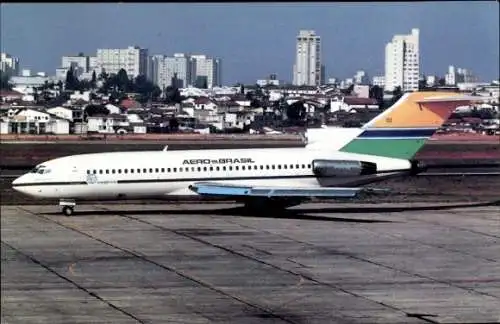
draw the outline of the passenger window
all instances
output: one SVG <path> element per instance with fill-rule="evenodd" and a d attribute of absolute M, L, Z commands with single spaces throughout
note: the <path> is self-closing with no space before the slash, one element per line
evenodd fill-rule
<path fill-rule="evenodd" d="M 99 174 L 103 174 L 103 170 L 101 168 L 99 171 Z"/>
<path fill-rule="evenodd" d="M 203 167 L 203 170 L 206 171 L 207 171 L 207 167 Z"/>
<path fill-rule="evenodd" d="M 303 163 L 302 166 L 303 170 L 305 167 L 305 165 Z"/>
<path fill-rule="evenodd" d="M 90 170 L 87 170 L 87 174 L 90 174 L 91 173 Z M 36 173 L 36 172 L 35 171 L 35 173 Z"/>
<path fill-rule="evenodd" d="M 200 172 L 201 171 L 201 167 L 197 167 L 197 171 Z"/>
<path fill-rule="evenodd" d="M 173 168 L 173 172 L 177 172 L 177 168 Z"/>
<path fill-rule="evenodd" d="M 183 170 L 182 166 L 180 169 L 179 167 L 179 172 L 182 172 Z M 186 170 L 187 172 L 187 167 Z"/>
<path fill-rule="evenodd" d="M 209 170 L 212 171 L 213 171 L 213 167 L 210 167 Z"/>
<path fill-rule="evenodd" d="M 297 164 L 295 165 L 296 169 L 299 169 L 300 168 L 299 164 Z"/>
<path fill-rule="evenodd" d="M 143 170 L 143 173 L 147 173 L 147 169 L 145 167 Z"/>
<path fill-rule="evenodd" d="M 164 173 L 165 172 L 165 168 L 161 168 L 161 172 Z"/>
<path fill-rule="evenodd" d="M 130 169 L 130 173 L 134 173 L 134 169 Z"/>
<path fill-rule="evenodd" d="M 269 165 L 266 165 L 266 169 L 270 169 Z"/>
<path fill-rule="evenodd" d="M 311 164 L 307 164 L 309 165 L 306 167 L 311 168 Z"/>
<path fill-rule="evenodd" d="M 167 172 L 171 172 L 171 168 L 167 168 Z"/>
<path fill-rule="evenodd" d="M 191 171 L 194 172 L 195 171 L 195 167 L 191 167 Z"/>
<path fill-rule="evenodd" d="M 106 169 L 105 172 L 107 174 L 109 174 L 109 169 Z"/>
<path fill-rule="evenodd" d="M 118 169 L 118 173 L 121 174 L 121 169 Z"/>
<path fill-rule="evenodd" d="M 286 164 L 282 166 L 284 167 L 282 168 L 287 169 L 287 165 Z"/>
<path fill-rule="evenodd" d="M 112 174 L 115 174 L 115 169 L 112 169 Z"/>
<path fill-rule="evenodd" d="M 158 173 L 159 173 L 159 169 L 157 168 L 155 168 L 155 172 Z"/>
<path fill-rule="evenodd" d="M 125 174 L 128 173 L 128 169 L 124 169 L 124 172 Z"/>
<path fill-rule="evenodd" d="M 137 170 L 137 173 L 140 173 L 141 171 L 141 169 L 139 167 Z"/>
<path fill-rule="evenodd" d="M 273 165 L 270 167 L 274 170 L 275 169 L 275 165 Z"/>
<path fill-rule="evenodd" d="M 239 166 L 235 166 L 235 170 L 239 170 Z"/>
<path fill-rule="evenodd" d="M 289 167 L 291 169 L 293 169 L 293 164 L 290 164 Z"/>
<path fill-rule="evenodd" d="M 242 169 L 243 170 L 245 170 L 245 166 L 243 164 Z"/>
<path fill-rule="evenodd" d="M 218 166 L 216 166 L 216 171 L 220 171 L 220 167 Z"/>
<path fill-rule="evenodd" d="M 151 167 L 149 170 L 149 173 L 153 173 L 153 169 Z"/>
<path fill-rule="evenodd" d="M 97 173 L 96 170 L 93 170 L 93 174 L 96 174 Z M 42 172 L 43 174 L 43 169 Z"/>
<path fill-rule="evenodd" d="M 223 166 L 223 171 L 226 171 L 226 166 Z"/>
<path fill-rule="evenodd" d="M 262 165 L 260 165 L 260 169 L 263 170 L 264 168 L 264 166 Z"/>

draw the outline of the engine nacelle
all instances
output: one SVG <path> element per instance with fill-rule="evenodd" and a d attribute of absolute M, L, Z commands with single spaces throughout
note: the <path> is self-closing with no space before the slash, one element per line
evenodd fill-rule
<path fill-rule="evenodd" d="M 376 163 L 360 161 L 346 160 L 314 160 L 312 164 L 313 173 L 318 177 L 351 177 L 367 175 L 372 175 L 377 173 L 377 167 Z"/>

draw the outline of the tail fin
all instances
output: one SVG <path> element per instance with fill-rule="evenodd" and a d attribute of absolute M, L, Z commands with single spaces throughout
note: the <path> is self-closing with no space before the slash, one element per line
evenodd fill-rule
<path fill-rule="evenodd" d="M 363 126 L 362 130 L 359 135 L 340 149 L 339 151 L 404 159 L 411 160 L 431 136 L 442 126 L 457 107 L 469 105 L 479 98 L 446 92 L 414 92 L 405 94 L 392 106 Z"/>

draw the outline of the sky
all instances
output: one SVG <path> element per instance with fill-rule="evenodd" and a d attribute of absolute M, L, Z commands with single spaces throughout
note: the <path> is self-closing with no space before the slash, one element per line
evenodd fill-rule
<path fill-rule="evenodd" d="M 385 46 L 395 34 L 409 34 L 412 28 L 420 28 L 420 53 L 421 73 L 444 75 L 449 65 L 470 69 L 485 82 L 499 78 L 499 3 L 494 1 L 464 1 L 448 2 L 430 1 L 432 2 L 328 3 L 196 3 L 80 3 L 0 4 L 0 50 L 20 58 L 21 68 L 53 75 L 61 63 L 61 56 L 82 53 L 95 56 L 97 48 L 123 48 L 134 45 L 149 49 L 149 54 L 199 53 L 222 58 L 222 83 L 230 85 L 240 82 L 253 83 L 275 72 L 280 80 L 291 81 L 295 57 L 296 37 L 300 29 L 312 29 L 321 37 L 323 63 L 326 67 L 326 77 L 351 78 L 357 70 L 364 70 L 371 76 L 384 74 L 384 56 Z"/>

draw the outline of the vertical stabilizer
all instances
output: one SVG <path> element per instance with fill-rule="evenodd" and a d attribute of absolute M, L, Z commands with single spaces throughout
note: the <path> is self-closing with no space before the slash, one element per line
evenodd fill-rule
<path fill-rule="evenodd" d="M 412 159 L 432 135 L 442 126 L 457 107 L 469 105 L 479 98 L 446 92 L 415 92 L 405 94 L 392 106 L 363 126 L 359 135 L 339 150 L 345 152 L 404 159 Z"/>

